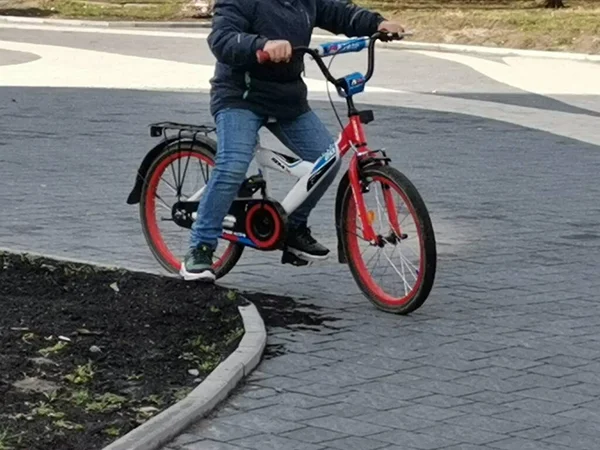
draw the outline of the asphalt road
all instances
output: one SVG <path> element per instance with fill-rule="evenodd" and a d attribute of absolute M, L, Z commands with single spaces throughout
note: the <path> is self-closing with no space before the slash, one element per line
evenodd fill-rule
<path fill-rule="evenodd" d="M 546 63 L 483 57 L 453 61 L 435 54 L 381 50 L 373 86 L 394 91 L 365 93 L 361 103 L 374 109 L 377 120 L 367 127 L 371 147 L 385 147 L 398 168 L 416 184 L 430 210 L 438 241 L 439 267 L 435 287 L 425 306 L 410 317 L 394 317 L 374 310 L 354 285 L 347 268 L 332 261 L 306 270 L 278 265 L 278 255 L 246 252 L 238 267 L 222 282 L 235 287 L 290 295 L 323 307 L 324 314 L 335 317 L 338 330 L 270 330 L 269 344 L 283 346 L 285 354 L 264 362 L 246 387 L 228 403 L 218 417 L 197 426 L 169 447 L 191 450 L 259 448 L 290 449 L 590 449 L 598 447 L 600 409 L 600 280 L 597 275 L 600 265 L 600 149 L 598 81 L 581 81 L 578 86 L 542 85 L 534 89 L 526 76 L 541 79 Z M 142 237 L 136 208 L 124 204 L 141 158 L 155 142 L 148 134 L 147 123 L 162 120 L 209 122 L 208 95 L 204 89 L 136 89 L 134 75 L 150 82 L 195 70 L 193 64 L 210 66 L 214 61 L 199 36 L 90 33 L 0 28 L 0 246 L 158 270 Z M 122 67 L 105 66 L 96 73 L 120 72 L 120 87 L 97 89 L 101 76 L 69 88 L 69 66 L 45 76 L 53 87 L 44 86 L 43 64 L 17 80 L 15 68 L 60 61 L 61 53 L 49 54 L 39 44 L 103 52 L 93 55 L 99 63 L 120 54 Z M 333 190 L 329 191 L 311 219 L 317 236 L 333 246 Z M 313 107 L 333 131 L 337 125 L 323 91 L 311 93 Z M 336 71 L 355 71 L 361 54 L 336 60 Z M 595 69 L 576 65 L 555 70 L 594 73 Z M 72 53 L 73 62 L 94 60 L 83 53 Z M 276 196 L 290 185 L 278 180 Z M 318 72 L 310 67 L 306 76 L 318 80 Z M 264 143 L 278 145 L 266 134 Z"/>

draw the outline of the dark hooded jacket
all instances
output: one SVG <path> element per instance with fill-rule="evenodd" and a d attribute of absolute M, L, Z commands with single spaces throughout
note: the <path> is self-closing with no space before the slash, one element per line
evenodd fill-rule
<path fill-rule="evenodd" d="M 286 119 L 292 119 L 310 110 L 307 100 L 307 87 L 301 77 L 304 69 L 303 57 L 295 54 L 289 63 L 274 63 L 258 64 L 256 57 L 257 50 L 262 49 L 268 40 L 288 40 L 292 46 L 309 46 L 313 28 L 318 27 L 336 34 L 343 34 L 349 37 L 371 36 L 385 18 L 380 15 L 339 0 L 217 0 L 215 4 L 212 30 L 208 37 L 208 43 L 217 60 L 214 76 L 211 80 L 211 111 L 213 115 L 224 108 L 238 108 L 249 109 L 260 115 Z"/>

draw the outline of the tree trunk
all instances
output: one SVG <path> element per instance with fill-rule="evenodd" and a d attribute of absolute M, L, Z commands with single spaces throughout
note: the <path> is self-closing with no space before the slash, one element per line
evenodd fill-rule
<path fill-rule="evenodd" d="M 560 8 L 564 8 L 565 6 L 563 2 L 563 0 L 545 0 L 545 8 L 552 8 L 556 9 Z"/>

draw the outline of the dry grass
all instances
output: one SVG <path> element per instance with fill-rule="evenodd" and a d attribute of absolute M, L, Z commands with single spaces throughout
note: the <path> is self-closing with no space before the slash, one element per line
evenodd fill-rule
<path fill-rule="evenodd" d="M 600 2 L 568 2 L 569 8 L 557 10 L 544 9 L 534 2 L 507 1 L 503 2 L 488 1 L 484 2 L 447 1 L 443 5 L 435 1 L 399 2 L 357 0 L 361 5 L 381 11 L 388 17 L 396 18 L 408 29 L 415 32 L 414 40 L 427 42 L 465 44 L 547 50 L 565 50 L 589 53 L 600 53 Z"/>
<path fill-rule="evenodd" d="M 183 0 L 109 0 L 95 1 L 73 0 L 54 0 L 4 1 L 0 0 L 0 15 L 5 14 L 44 17 L 69 18 L 99 20 L 135 20 L 146 21 L 177 20 L 190 18 L 191 14 L 185 6 L 190 3 Z"/>
<path fill-rule="evenodd" d="M 568 8 L 557 10 L 543 9 L 536 1 L 504 0 L 410 0 L 399 1 L 379 0 L 354 0 L 357 4 L 380 11 L 388 17 L 397 19 L 414 33 L 414 41 L 451 43 L 549 50 L 564 50 L 591 53 L 600 53 L 600 0 L 567 0 Z M 67 18 L 118 20 L 175 20 L 192 18 L 186 0 L 104 0 L 100 1 L 66 0 L 30 0 L 26 1 L 0 0 L 0 11 L 25 15 L 52 16 Z"/>

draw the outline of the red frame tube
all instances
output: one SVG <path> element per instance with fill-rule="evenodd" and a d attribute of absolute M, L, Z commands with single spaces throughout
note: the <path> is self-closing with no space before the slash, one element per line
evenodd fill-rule
<path fill-rule="evenodd" d="M 358 151 L 353 154 L 350 162 L 348 171 L 350 184 L 353 192 L 353 198 L 356 203 L 362 224 L 363 236 L 368 242 L 374 242 L 377 237 L 369 220 L 363 195 L 358 163 L 362 159 L 372 151 L 367 147 L 365 133 L 361 122 L 358 115 L 351 116 L 348 124 L 341 133 L 339 143 L 340 154 L 342 158 L 350 149 L 354 148 Z"/>

